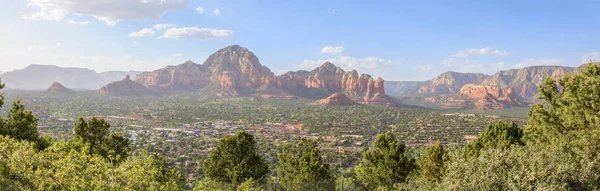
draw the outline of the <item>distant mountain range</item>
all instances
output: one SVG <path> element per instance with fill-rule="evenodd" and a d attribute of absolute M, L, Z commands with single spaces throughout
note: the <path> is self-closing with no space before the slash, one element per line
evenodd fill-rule
<path fill-rule="evenodd" d="M 363 104 L 395 105 L 394 100 L 385 94 L 383 78 L 374 79 L 368 74 L 359 74 L 355 71 L 347 72 L 331 63 L 325 62 L 322 66 L 310 71 L 301 70 L 287 73 L 277 77 L 268 67 L 262 65 L 254 54 L 246 48 L 234 45 L 219 50 L 209 56 L 203 64 L 197 64 L 189 61 L 177 66 L 169 66 L 155 71 L 141 73 L 135 78 L 135 82 L 144 85 L 154 92 L 161 93 L 167 93 L 175 91 L 198 91 L 208 95 L 220 97 L 236 97 L 240 96 L 262 98 L 280 98 L 291 99 L 298 97 L 313 99 L 323 98 L 335 93 L 342 93 L 355 102 Z"/>
<path fill-rule="evenodd" d="M 179 65 L 171 66 L 148 72 L 130 71 L 114 71 L 98 73 L 92 70 L 81 68 L 65 68 L 48 65 L 31 65 L 23 69 L 4 73 L 1 80 L 11 89 L 42 90 L 52 86 L 48 91 L 66 91 L 72 89 L 93 89 L 104 95 L 121 96 L 153 95 L 185 91 L 197 92 L 202 96 L 227 97 L 281 98 L 285 99 L 304 98 L 316 100 L 322 99 L 314 103 L 327 103 L 324 105 L 353 105 L 350 103 L 386 105 L 397 105 L 395 100 L 387 95 L 395 96 L 400 101 L 410 100 L 417 105 L 432 105 L 438 107 L 452 109 L 499 110 L 509 107 L 521 107 L 537 101 L 537 87 L 548 77 L 556 79 L 561 78 L 567 74 L 578 71 L 578 67 L 552 66 L 535 66 L 498 72 L 492 75 L 473 73 L 445 72 L 430 80 L 424 81 L 385 81 L 380 78 L 375 79 L 367 74 L 359 74 L 355 70 L 346 72 L 329 61 L 310 71 L 303 70 L 293 71 L 277 76 L 267 67 L 261 64 L 256 56 L 246 48 L 234 45 L 219 50 L 209 56 L 202 65 L 189 61 Z"/>
<path fill-rule="evenodd" d="M 42 90 L 50 87 L 55 81 L 71 89 L 98 89 L 105 84 L 122 79 L 127 75 L 134 76 L 142 72 L 134 71 L 113 71 L 98 73 L 93 70 L 82 68 L 68 68 L 49 65 L 44 65 L 32 64 L 22 69 L 6 72 L 1 77 L 2 82 L 6 84 L 7 87 L 12 89 L 33 90 Z"/>
<path fill-rule="evenodd" d="M 497 110 L 515 106 L 525 106 L 529 103 L 536 102 L 538 93 L 537 87 L 548 77 L 555 79 L 559 79 L 570 73 L 578 71 L 580 67 L 552 66 L 532 66 L 530 67 L 501 71 L 491 75 L 471 73 L 446 72 L 431 80 L 420 82 L 416 82 L 386 81 L 386 92 L 389 92 L 391 96 L 420 98 L 421 104 L 430 104 L 452 109 L 460 109 L 469 108 L 480 110 Z"/>

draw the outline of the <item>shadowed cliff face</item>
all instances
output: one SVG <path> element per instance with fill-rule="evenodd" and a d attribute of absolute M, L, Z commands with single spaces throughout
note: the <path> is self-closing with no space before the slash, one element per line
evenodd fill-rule
<path fill-rule="evenodd" d="M 280 76 L 276 76 L 267 67 L 262 65 L 254 54 L 244 47 L 234 45 L 219 50 L 209 56 L 202 65 L 189 61 L 181 65 L 168 67 L 151 72 L 147 72 L 137 75 L 135 81 L 156 92 L 165 93 L 175 90 L 197 91 L 209 86 L 217 86 L 221 88 L 210 87 L 216 92 L 209 92 L 219 96 L 244 96 L 256 94 L 266 94 L 260 97 L 289 97 L 288 93 L 299 97 L 316 98 L 322 98 L 337 92 L 343 92 L 351 99 L 359 103 L 370 104 L 395 105 L 394 101 L 385 94 L 383 87 L 383 79 L 374 80 L 370 75 L 365 74 L 359 75 L 356 71 L 346 72 L 332 63 L 326 62 L 321 66 L 311 71 L 303 71 L 289 72 Z"/>

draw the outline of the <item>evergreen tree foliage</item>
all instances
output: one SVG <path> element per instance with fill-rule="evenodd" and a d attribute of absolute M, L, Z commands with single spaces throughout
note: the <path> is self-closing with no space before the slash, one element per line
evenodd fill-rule
<path fill-rule="evenodd" d="M 0 136 L 0 174 L 0 190 L 49 190 L 137 190 L 176 191 L 184 189 L 183 180 L 177 168 L 168 170 L 167 163 L 163 158 L 143 153 L 128 159 L 119 165 L 113 165 L 98 155 L 87 155 L 89 145 L 76 141 L 59 141 L 42 151 L 38 151 L 34 142 L 16 140 L 10 137 Z"/>
<path fill-rule="evenodd" d="M 74 127 L 74 139 L 85 144 L 89 144 L 88 153 L 93 154 L 97 154 L 105 158 L 115 165 L 125 160 L 128 156 L 130 149 L 129 140 L 120 133 L 113 133 L 109 135 L 110 124 L 103 119 L 92 117 L 87 121 L 82 117 L 80 117 Z"/>
<path fill-rule="evenodd" d="M 239 131 L 233 136 L 220 139 L 216 147 L 207 158 L 203 166 L 203 171 L 207 177 L 217 181 L 235 184 L 239 184 L 245 181 L 246 179 L 251 178 L 260 182 L 264 181 L 266 175 L 269 173 L 268 166 L 265 160 L 256 150 L 256 143 L 253 136 L 243 131 Z"/>
<path fill-rule="evenodd" d="M 443 145 L 439 141 L 434 144 L 429 146 L 425 149 L 422 157 L 418 160 L 418 164 L 420 171 L 420 175 L 427 180 L 431 182 L 437 182 L 441 180 L 445 172 L 445 164 L 447 160 L 446 158 L 447 152 Z"/>
<path fill-rule="evenodd" d="M 497 148 L 504 149 L 508 148 L 512 145 L 524 145 L 522 139 L 524 135 L 522 129 L 518 127 L 516 123 L 512 122 L 508 124 L 501 122 L 495 124 L 491 124 L 487 126 L 485 131 L 473 142 L 466 146 L 467 154 L 474 156 L 478 156 L 479 152 L 484 149 Z"/>
<path fill-rule="evenodd" d="M 440 184 L 433 189 L 422 189 L 426 190 L 596 190 L 600 189 L 600 160 L 595 152 L 588 150 L 580 150 L 568 145 L 556 147 L 542 148 L 531 145 L 526 145 L 522 147 L 514 147 L 507 149 L 501 149 L 497 148 L 482 150 L 479 157 L 470 157 L 458 152 L 451 154 L 451 162 L 447 166 L 447 172 Z"/>
<path fill-rule="evenodd" d="M 414 158 L 408 153 L 405 144 L 397 140 L 392 133 L 388 132 L 387 133 L 378 135 L 374 143 L 373 148 L 363 153 L 363 158 L 355 169 L 356 170 L 357 178 L 366 186 L 370 188 L 382 187 L 393 188 L 394 184 L 399 183 L 403 183 L 408 175 L 417 167 Z"/>
<path fill-rule="evenodd" d="M 596 138 L 600 135 L 598 132 L 600 125 L 600 67 L 590 61 L 581 71 L 576 73 L 567 75 L 563 78 L 557 81 L 551 78 L 545 80 L 544 84 L 539 87 L 539 98 L 545 101 L 544 103 L 534 104 L 529 112 L 529 121 L 525 130 L 528 135 L 528 139 L 538 143 L 547 144 L 554 144 L 571 136 L 579 136 L 578 133 L 587 132 L 582 135 L 586 135 L 593 134 Z"/>
<path fill-rule="evenodd" d="M 318 143 L 312 140 L 303 138 L 296 144 L 284 143 L 278 156 L 278 166 L 277 170 L 278 178 L 282 186 L 286 190 L 333 190 L 335 186 L 334 178 L 329 168 L 329 165 L 323 161 L 321 153 L 318 147 Z"/>
<path fill-rule="evenodd" d="M 19 97 L 19 99 L 14 100 L 12 108 L 8 112 L 6 120 L 0 129 L 0 134 L 9 136 L 14 138 L 18 140 L 25 140 L 35 142 L 37 142 L 39 134 L 37 128 L 38 118 L 33 115 L 32 111 L 26 110 Z"/>

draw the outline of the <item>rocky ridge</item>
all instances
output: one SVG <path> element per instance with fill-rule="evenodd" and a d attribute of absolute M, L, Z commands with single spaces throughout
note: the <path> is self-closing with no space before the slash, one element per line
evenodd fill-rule
<path fill-rule="evenodd" d="M 103 95 L 120 96 L 135 96 L 148 95 L 152 95 L 155 93 L 146 87 L 131 80 L 129 75 L 127 75 L 123 80 L 110 83 L 104 86 L 100 89 L 99 88 L 98 92 Z"/>
<path fill-rule="evenodd" d="M 137 75 L 135 81 L 158 93 L 165 93 L 176 90 L 193 91 L 201 90 L 220 97 L 251 96 L 265 98 L 279 98 L 284 97 L 288 99 L 293 96 L 315 99 L 322 98 L 337 92 L 342 92 L 356 102 L 366 104 L 395 105 L 395 101 L 385 94 L 383 78 L 374 79 L 370 75 L 366 74 L 359 75 L 357 71 L 346 72 L 342 69 L 329 62 L 325 62 L 322 66 L 310 71 L 301 70 L 277 76 L 266 67 L 261 64 L 256 56 L 246 48 L 237 45 L 233 45 L 219 50 L 209 56 L 203 64 L 197 64 L 190 61 L 178 66 L 171 66 L 161 69 Z"/>

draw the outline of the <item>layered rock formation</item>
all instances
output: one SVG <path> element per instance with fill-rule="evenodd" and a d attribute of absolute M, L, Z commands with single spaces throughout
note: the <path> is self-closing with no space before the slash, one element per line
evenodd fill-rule
<path fill-rule="evenodd" d="M 110 83 L 102 87 L 99 91 L 99 93 L 103 95 L 120 96 L 135 96 L 148 95 L 152 95 L 155 93 L 146 87 L 131 80 L 129 75 L 127 75 L 123 80 L 115 82 Z"/>
<path fill-rule="evenodd" d="M 359 75 L 355 70 L 347 72 L 329 62 L 326 62 L 319 67 L 311 71 L 304 71 L 290 72 L 278 77 L 278 86 L 303 97 L 307 97 L 311 95 L 328 94 L 338 92 L 342 92 L 355 102 L 363 104 L 392 105 L 396 105 L 395 101 L 385 94 L 383 79 L 379 78 L 375 81 L 369 74 L 363 74 Z"/>
<path fill-rule="evenodd" d="M 364 74 L 360 75 L 355 71 L 347 72 L 326 61 L 322 66 L 310 71 L 303 71 L 289 72 L 280 76 L 276 76 L 267 67 L 262 65 L 254 54 L 244 47 L 234 45 L 219 50 L 209 56 L 203 64 L 196 64 L 190 61 L 178 66 L 171 66 L 151 72 L 147 72 L 137 75 L 135 81 L 156 92 L 163 93 L 178 90 L 195 91 L 199 90 L 203 93 L 212 94 L 219 97 L 250 96 L 264 98 L 283 98 L 290 99 L 294 96 L 316 99 L 322 98 L 337 92 L 342 92 L 357 103 L 387 105 L 396 105 L 392 98 L 385 95 L 383 79 L 374 80 L 370 75 Z"/>
<path fill-rule="evenodd" d="M 503 88 L 496 86 L 486 86 L 470 84 L 467 84 L 460 89 L 459 95 L 466 97 L 468 99 L 475 101 L 475 108 L 481 110 L 487 110 L 491 109 L 496 110 L 506 108 L 504 107 L 518 106 L 522 105 L 512 87 L 507 87 Z"/>
<path fill-rule="evenodd" d="M 150 72 L 146 72 L 136 75 L 135 82 L 143 85 L 156 92 L 165 93 L 172 91 L 178 91 L 182 90 L 186 91 L 196 91 L 206 86 L 211 83 L 210 75 L 211 75 L 210 71 L 203 66 L 189 61 L 177 66 L 171 66 Z"/>
<path fill-rule="evenodd" d="M 45 91 L 49 93 L 65 94 L 69 94 L 73 93 L 73 91 L 67 88 L 58 82 L 55 82 Z"/>
<path fill-rule="evenodd" d="M 502 88 L 495 86 L 486 86 L 471 84 L 466 84 L 460 89 L 458 94 L 452 95 L 447 95 L 428 97 L 424 99 L 432 104 L 436 104 L 442 107 L 450 109 L 464 109 L 487 110 L 501 110 L 510 107 L 521 106 L 524 104 L 519 101 L 515 92 L 512 88 Z"/>
<path fill-rule="evenodd" d="M 479 84 L 487 78 L 488 76 L 484 74 L 472 73 L 445 72 L 433 79 L 425 82 L 425 85 L 421 86 L 418 91 L 420 93 L 445 94 L 452 94 L 456 93 L 466 84 Z"/>
<path fill-rule="evenodd" d="M 534 100 L 537 96 L 538 92 L 537 87 L 542 84 L 547 77 L 552 78 L 556 80 L 564 77 L 565 75 L 576 71 L 576 68 L 557 66 L 534 66 L 518 69 L 513 69 L 496 73 L 482 82 L 481 85 L 486 86 L 496 86 L 503 88 L 511 87 L 518 96 L 519 99 L 528 100 Z"/>
<path fill-rule="evenodd" d="M 315 102 L 316 104 L 325 105 L 338 105 L 347 106 L 356 105 L 357 103 L 353 101 L 345 95 L 342 93 L 335 93 L 330 96 L 326 98 L 318 100 Z"/>

